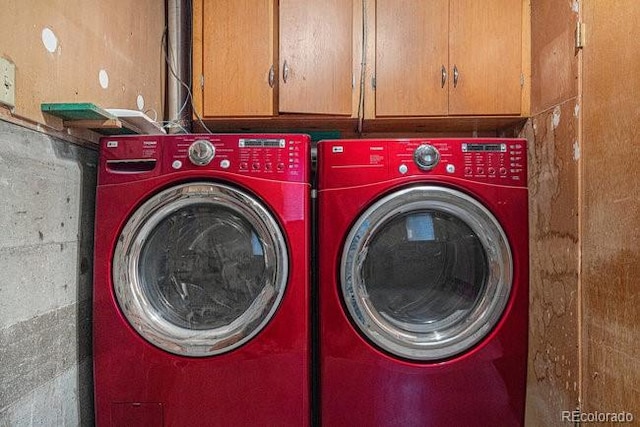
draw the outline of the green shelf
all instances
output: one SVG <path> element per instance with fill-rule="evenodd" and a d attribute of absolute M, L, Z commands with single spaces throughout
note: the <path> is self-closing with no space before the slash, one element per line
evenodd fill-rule
<path fill-rule="evenodd" d="M 62 119 L 64 127 L 81 128 L 89 129 L 101 134 L 106 135 L 135 134 L 134 130 L 128 128 L 114 115 L 92 103 L 41 103 L 41 111 L 43 112 Z"/>

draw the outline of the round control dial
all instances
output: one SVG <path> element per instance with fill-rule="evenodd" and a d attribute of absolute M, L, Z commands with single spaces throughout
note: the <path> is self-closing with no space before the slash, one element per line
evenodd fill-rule
<path fill-rule="evenodd" d="M 212 161 L 215 156 L 215 147 L 210 141 L 206 140 L 195 140 L 190 146 L 188 150 L 188 156 L 190 161 L 195 165 L 199 166 L 203 166 L 207 165 Z"/>
<path fill-rule="evenodd" d="M 437 149 L 433 146 L 429 144 L 422 144 L 415 150 L 413 155 L 414 161 L 419 168 L 426 171 L 433 169 L 438 163 L 440 159 L 440 155 Z"/>

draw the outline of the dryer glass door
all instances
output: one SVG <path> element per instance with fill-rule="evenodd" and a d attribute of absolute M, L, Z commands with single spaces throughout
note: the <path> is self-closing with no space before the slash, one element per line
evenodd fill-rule
<path fill-rule="evenodd" d="M 434 186 L 420 186 L 403 189 L 378 200 L 359 217 L 346 239 L 341 262 L 341 284 L 344 301 L 355 324 L 368 339 L 381 348 L 399 357 L 417 360 L 439 360 L 460 354 L 476 344 L 491 331 L 500 318 L 509 298 L 512 281 L 512 257 L 506 236 L 495 217 L 479 202 L 465 194 L 449 188 Z"/>
<path fill-rule="evenodd" d="M 190 356 L 206 356 L 223 353 L 241 346 L 257 334 L 274 314 L 284 293 L 288 274 L 288 257 L 285 239 L 277 222 L 268 210 L 252 195 L 226 185 L 210 183 L 191 183 L 170 188 L 150 198 L 131 216 L 120 235 L 114 255 L 113 276 L 115 292 L 121 309 L 133 327 L 149 342 L 169 352 Z"/>

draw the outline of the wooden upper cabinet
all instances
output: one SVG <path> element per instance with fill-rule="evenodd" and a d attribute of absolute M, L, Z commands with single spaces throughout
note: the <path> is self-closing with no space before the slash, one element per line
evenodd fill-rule
<path fill-rule="evenodd" d="M 271 117 L 288 113 L 297 114 L 360 117 L 370 120 L 380 117 L 508 116 L 526 114 L 530 86 L 521 83 L 530 59 L 526 54 L 529 27 L 525 20 L 527 0 L 193 0 L 193 58 L 194 106 L 205 118 L 228 117 Z M 204 84 L 198 87 L 201 78 Z"/>
<path fill-rule="evenodd" d="M 229 116 L 272 116 L 276 111 L 275 87 L 277 61 L 276 50 L 276 19 L 275 0 L 203 0 L 202 5 L 202 73 L 204 80 L 202 106 L 204 117 Z M 270 72 L 274 74 L 270 85 Z"/>
<path fill-rule="evenodd" d="M 280 37 L 279 54 L 280 58 L 279 87 L 279 112 L 288 113 L 351 115 L 352 105 L 353 5 L 351 1 L 339 0 L 279 0 L 279 29 Z"/>
<path fill-rule="evenodd" d="M 515 115 L 521 114 L 522 36 L 522 16 L 523 2 L 519 0 L 376 0 L 376 63 L 375 116 Z"/>
<path fill-rule="evenodd" d="M 448 99 L 446 81 L 446 76 L 448 65 L 448 28 L 449 0 L 376 0 L 376 41 L 375 70 L 376 78 L 375 105 L 376 116 L 427 116 L 448 114 Z"/>
<path fill-rule="evenodd" d="M 522 38 L 522 17 L 523 5 L 521 1 L 513 0 L 451 0 L 449 49 L 451 70 L 458 73 L 457 85 L 450 79 L 449 106 L 449 115 L 489 115 L 520 114 L 521 110 Z"/>

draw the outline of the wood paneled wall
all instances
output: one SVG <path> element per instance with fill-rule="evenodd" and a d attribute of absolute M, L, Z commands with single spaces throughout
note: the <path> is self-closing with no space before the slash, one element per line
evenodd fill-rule
<path fill-rule="evenodd" d="M 595 0 L 532 0 L 532 118 L 523 131 L 530 143 L 531 263 L 531 310 L 529 374 L 527 396 L 527 426 L 563 425 L 562 412 L 578 409 L 585 415 L 629 412 L 637 421 L 640 417 L 640 279 L 640 168 L 637 160 L 640 156 L 637 127 L 640 120 L 638 97 L 640 93 L 640 40 L 634 35 L 640 24 L 640 1 L 626 0 L 612 3 Z M 575 33 L 578 17 L 586 27 L 586 42 L 582 50 L 575 49 Z"/>
<path fill-rule="evenodd" d="M 578 138 L 579 130 L 578 57 L 574 47 L 574 28 L 579 17 L 572 1 L 532 0 L 532 75 L 531 96 L 533 116 L 526 125 L 523 133 L 529 141 L 530 229 L 530 332 L 526 424 L 530 426 L 544 426 L 561 425 L 561 412 L 574 410 L 578 406 L 579 394 L 579 236 L 578 199 L 579 179 Z"/>
<path fill-rule="evenodd" d="M 637 423 L 640 418 L 640 146 L 638 127 L 640 120 L 640 39 L 636 34 L 640 24 L 640 3 L 636 0 L 619 0 L 610 3 L 597 0 L 583 0 L 584 20 L 588 38 L 584 51 L 583 80 L 583 106 L 584 134 L 582 146 L 582 186 L 581 197 L 582 235 L 583 341 L 581 345 L 583 356 L 582 398 L 584 412 L 632 412 Z"/>
<path fill-rule="evenodd" d="M 150 0 L 133 1 L 125 0 L 100 1 L 96 0 L 30 0 L 30 1 L 3 1 L 0 16 L 0 55 L 16 65 L 16 106 L 12 114 L 2 107 L 0 113 L 4 116 L 24 119 L 36 123 L 46 123 L 54 128 L 61 129 L 61 122 L 42 115 L 39 104 L 46 102 L 92 102 L 104 108 L 139 109 L 139 99 L 144 102 L 140 110 L 147 111 L 150 118 L 163 118 L 164 60 L 161 46 L 165 20 L 164 1 Z M 46 48 L 45 42 L 50 45 L 51 51 Z"/>

